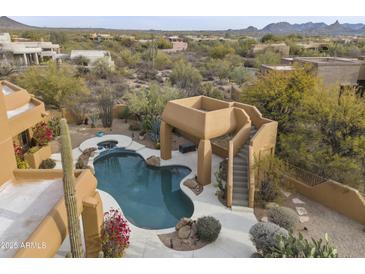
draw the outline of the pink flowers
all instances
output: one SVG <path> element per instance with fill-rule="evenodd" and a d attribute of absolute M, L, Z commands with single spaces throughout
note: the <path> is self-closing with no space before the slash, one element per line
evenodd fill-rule
<path fill-rule="evenodd" d="M 45 122 L 41 122 L 37 124 L 36 125 L 33 129 L 33 137 L 39 146 L 43 146 L 47 145 L 49 141 L 53 140 L 53 133 L 52 131 Z"/>
<path fill-rule="evenodd" d="M 14 151 L 17 158 L 22 159 L 23 159 L 24 153 L 23 154 L 23 149 L 20 145 L 13 143 Z"/>
<path fill-rule="evenodd" d="M 104 253 L 104 257 L 114 258 L 118 258 L 123 256 L 125 250 L 129 245 L 129 240 L 131 231 L 126 220 L 124 219 L 119 211 L 115 209 L 111 209 L 104 214 L 104 226 L 102 234 L 102 248 Z"/>

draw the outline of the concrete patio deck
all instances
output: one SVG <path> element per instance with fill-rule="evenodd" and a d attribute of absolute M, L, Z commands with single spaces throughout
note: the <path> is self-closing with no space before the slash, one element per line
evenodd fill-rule
<path fill-rule="evenodd" d="M 176 251 L 166 247 L 159 239 L 157 235 L 174 231 L 174 228 L 159 230 L 151 230 L 138 228 L 130 223 L 131 233 L 130 245 L 126 252 L 125 257 L 136 258 L 140 257 L 153 258 L 169 257 L 176 258 L 182 257 L 191 258 L 195 257 L 204 258 L 241 258 L 250 257 L 256 250 L 249 238 L 249 228 L 257 222 L 252 209 L 248 208 L 235 208 L 232 210 L 227 208 L 219 202 L 215 194 L 216 190 L 216 183 L 214 173 L 222 159 L 213 154 L 212 165 L 212 183 L 204 187 L 203 192 L 197 196 L 189 189 L 183 185 L 183 181 L 187 178 L 192 178 L 196 175 L 197 157 L 197 152 L 192 152 L 184 154 L 177 151 L 172 151 L 172 159 L 165 161 L 161 159 L 161 165 L 175 165 L 175 164 L 188 166 L 192 171 L 181 183 L 181 188 L 188 196 L 193 201 L 194 207 L 193 219 L 208 215 L 213 216 L 221 222 L 222 228 L 220 235 L 216 241 L 200 249 L 193 251 Z M 152 155 L 159 156 L 159 150 L 150 149 L 134 141 L 125 148 L 136 151 L 146 159 Z M 111 195 L 99 189 L 105 211 L 109 210 L 111 207 L 122 210 Z M 63 258 L 69 249 L 69 240 L 66 238 L 57 255 Z M 60 154 L 53 154 L 52 157 L 57 162 L 57 167 L 61 167 Z M 79 148 L 73 149 L 74 161 L 76 161 L 81 152 Z M 97 155 L 88 161 L 91 167 L 93 164 L 93 160 Z"/>

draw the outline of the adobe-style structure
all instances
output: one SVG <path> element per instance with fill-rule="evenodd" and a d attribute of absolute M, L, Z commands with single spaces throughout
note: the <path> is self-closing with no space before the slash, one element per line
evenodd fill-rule
<path fill-rule="evenodd" d="M 30 95 L 25 90 L 10 83 L 2 81 L 0 85 L 0 175 L 0 237 L 2 241 L 13 245 L 0 249 L 0 257 L 54 257 L 67 234 L 67 217 L 63 191 L 63 170 L 57 169 L 40 170 L 36 169 L 17 169 L 16 159 L 13 146 L 14 141 L 21 133 L 30 129 L 34 124 L 43 119 L 45 111 L 43 103 Z M 96 257 L 100 249 L 100 238 L 103 221 L 103 212 L 101 199 L 96 189 L 96 179 L 89 170 L 75 170 L 77 208 L 83 219 L 83 226 L 87 257 Z"/>
<path fill-rule="evenodd" d="M 188 98 L 169 101 L 163 111 L 160 132 L 161 158 L 166 160 L 171 158 L 171 136 L 173 127 L 198 145 L 197 174 L 197 180 L 199 184 L 206 185 L 211 183 L 211 170 L 212 152 L 229 160 L 226 184 L 227 194 L 227 206 L 231 207 L 233 205 L 254 207 L 255 180 L 255 162 L 267 155 L 274 155 L 277 131 L 277 122 L 263 117 L 256 107 L 236 102 L 228 102 L 204 96 L 197 96 Z M 229 141 L 227 147 L 220 147 L 212 143 L 212 139 L 226 135 L 234 136 Z"/>
<path fill-rule="evenodd" d="M 355 86 L 365 81 L 365 62 L 357 59 L 348 58 L 328 57 L 296 57 L 292 59 L 292 63 L 303 64 L 310 64 L 313 68 L 314 73 L 322 80 L 325 86 L 330 87 L 335 85 L 346 86 Z"/>
<path fill-rule="evenodd" d="M 6 60 L 19 66 L 23 66 L 38 65 L 43 61 L 52 60 L 56 60 L 58 55 L 60 52 L 60 47 L 58 44 L 54 44 L 50 42 L 36 41 L 32 41 L 12 42 L 9 33 L 0 33 L 0 59 Z"/>
<path fill-rule="evenodd" d="M 30 94 L 24 89 L 7 81 L 0 81 L 1 90 L 0 95 L 2 97 L 6 112 L 7 121 L 10 129 L 10 134 L 14 143 L 20 145 L 25 149 L 29 149 L 32 135 L 32 128 L 38 123 L 44 120 L 44 118 L 48 115 L 45 109 L 44 103 Z"/>

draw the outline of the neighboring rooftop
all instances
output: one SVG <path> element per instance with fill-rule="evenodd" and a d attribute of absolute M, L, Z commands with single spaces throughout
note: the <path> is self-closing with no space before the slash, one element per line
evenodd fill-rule
<path fill-rule="evenodd" d="M 297 57 L 293 59 L 295 60 L 293 61 L 300 61 L 304 62 L 313 63 L 320 65 L 352 65 L 350 64 L 358 65 L 363 63 L 357 59 L 351 58 L 328 57 Z"/>

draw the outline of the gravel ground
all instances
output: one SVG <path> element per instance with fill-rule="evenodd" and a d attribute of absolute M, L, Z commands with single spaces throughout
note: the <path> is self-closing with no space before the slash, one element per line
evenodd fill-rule
<path fill-rule="evenodd" d="M 296 197 L 305 202 L 305 205 L 297 205 L 303 207 L 308 211 L 309 221 L 302 224 L 308 229 L 307 231 L 303 230 L 301 232 L 305 237 L 318 239 L 322 237 L 327 233 L 331 242 L 337 247 L 339 257 L 344 257 L 365 258 L 365 233 L 363 230 L 365 226 L 320 204 L 313 201 L 300 194 L 296 193 L 289 197 L 288 205 L 293 208 L 295 207 L 291 200 L 292 198 Z"/>

